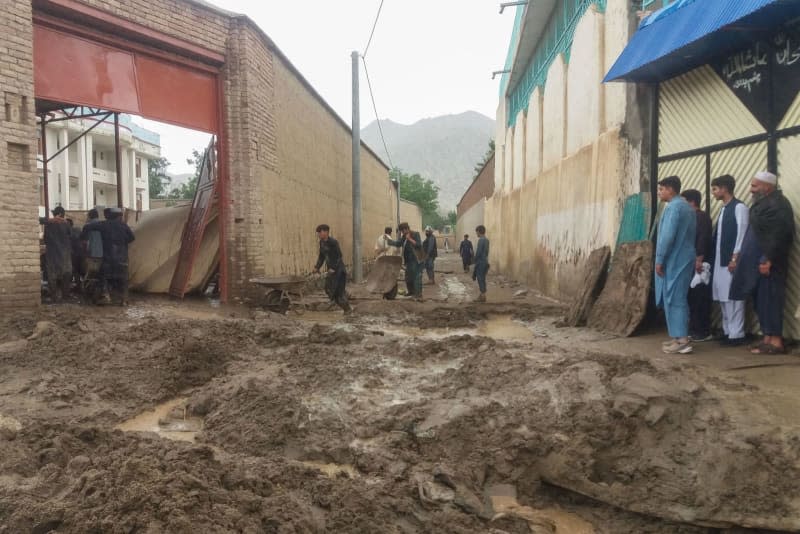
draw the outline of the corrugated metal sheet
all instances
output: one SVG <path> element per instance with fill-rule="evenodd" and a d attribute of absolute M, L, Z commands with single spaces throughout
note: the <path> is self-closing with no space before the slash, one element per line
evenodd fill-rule
<path fill-rule="evenodd" d="M 674 175 L 681 179 L 681 185 L 682 189 L 699 189 L 701 192 L 705 190 L 705 179 L 706 175 L 705 156 L 697 156 L 659 164 L 658 180 Z"/>
<path fill-rule="evenodd" d="M 779 154 L 779 168 L 780 180 L 779 184 L 794 209 L 796 227 L 800 230 L 800 157 L 800 136 L 779 140 L 778 150 Z M 796 239 L 791 251 L 787 288 L 787 301 L 785 311 L 784 335 L 793 339 L 800 339 L 800 320 L 794 316 L 800 305 L 800 245 Z"/>
<path fill-rule="evenodd" d="M 747 137 L 765 132 L 764 128 L 735 95 L 709 66 L 704 66 L 661 84 L 659 130 L 659 156 L 665 156 Z"/>
<path fill-rule="evenodd" d="M 783 118 L 779 126 L 779 129 L 782 129 L 800 125 L 800 93 L 798 93 L 792 105 L 786 114 Z"/>
<path fill-rule="evenodd" d="M 752 178 L 758 171 L 767 169 L 767 144 L 764 142 L 713 153 L 711 157 L 711 178 L 725 174 L 729 174 L 736 178 L 735 196 L 747 204 L 751 204 L 750 185 Z M 712 219 L 716 218 L 721 208 L 721 203 L 712 200 Z"/>

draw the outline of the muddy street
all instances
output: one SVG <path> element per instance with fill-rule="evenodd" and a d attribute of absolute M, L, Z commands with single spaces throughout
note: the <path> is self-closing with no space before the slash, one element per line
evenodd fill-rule
<path fill-rule="evenodd" d="M 477 290 L 450 254 L 439 261 L 439 285 L 425 286 L 425 302 L 379 300 L 359 287 L 351 287 L 356 314 L 293 309 L 286 315 L 188 302 L 185 306 L 156 299 L 137 300 L 128 310 L 60 306 L 3 318 L 0 330 L 0 533 L 316 532 L 692 533 L 800 530 L 798 398 L 793 394 L 791 356 L 777 372 L 740 370 L 747 357 L 712 353 L 670 358 L 655 350 L 659 338 L 645 335 L 626 341 L 583 329 L 556 329 L 562 307 L 531 295 L 512 296 L 521 288 L 491 276 L 488 304 L 471 303 Z"/>

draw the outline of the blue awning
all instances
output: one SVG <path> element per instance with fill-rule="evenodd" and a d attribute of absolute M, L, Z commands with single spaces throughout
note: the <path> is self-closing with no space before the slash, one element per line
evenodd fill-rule
<path fill-rule="evenodd" d="M 655 13 L 643 21 L 638 30 L 606 76 L 604 82 L 619 80 L 634 82 L 657 82 L 671 78 L 700 66 L 715 58 L 746 46 L 756 38 L 767 36 L 778 27 L 800 16 L 800 0 L 681 0 Z"/>

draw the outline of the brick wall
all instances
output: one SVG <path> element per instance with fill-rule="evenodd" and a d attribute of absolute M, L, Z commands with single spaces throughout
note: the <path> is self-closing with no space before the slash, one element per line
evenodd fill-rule
<path fill-rule="evenodd" d="M 277 123 L 278 173 L 266 173 L 265 206 L 266 223 L 264 230 L 268 274 L 307 272 L 312 268 L 319 252 L 314 230 L 319 223 L 330 224 L 332 234 L 341 244 L 346 264 L 352 265 L 352 140 L 350 130 L 340 122 L 334 114 L 324 107 L 281 58 L 275 57 L 275 115 Z M 374 242 L 386 226 L 393 226 L 396 208 L 387 168 L 362 145 L 361 155 L 362 221 L 362 257 L 366 260 L 374 256 Z"/>
<path fill-rule="evenodd" d="M 29 0 L 4 0 L 0 12 L 0 109 L 0 309 L 35 305 L 39 303 L 40 284 L 37 212 L 38 200 L 38 179 L 35 172 L 36 134 L 34 113 L 31 6 Z"/>
<path fill-rule="evenodd" d="M 473 206 L 480 201 L 493 196 L 495 185 L 494 175 L 495 163 L 494 153 L 481 172 L 471 185 L 462 198 L 457 207 L 457 214 L 459 218 Z"/>
<path fill-rule="evenodd" d="M 191 0 L 80 0 L 85 5 L 225 55 L 226 61 L 222 71 L 224 82 L 225 127 L 228 133 L 229 205 L 227 220 L 228 268 L 232 296 L 244 298 L 252 289 L 248 280 L 255 276 L 309 271 L 317 250 L 313 229 L 321 221 L 329 222 L 344 245 L 346 257 L 351 257 L 351 136 L 346 126 L 299 76 L 270 40 L 250 20 Z M 36 145 L 33 86 L 31 0 L 4 0 L 0 20 L 0 91 L 5 107 L 0 116 L 0 261 L 0 307 L 39 303 L 39 266 L 37 234 L 38 179 L 34 157 Z M 362 153 L 363 234 L 362 245 L 366 259 L 371 256 L 374 237 L 394 221 L 394 204 L 387 170 L 376 156 L 365 149 Z"/>

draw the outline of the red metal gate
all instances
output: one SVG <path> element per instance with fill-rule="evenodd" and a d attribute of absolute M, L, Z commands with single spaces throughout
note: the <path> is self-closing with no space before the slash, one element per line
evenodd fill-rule
<path fill-rule="evenodd" d="M 199 250 L 212 209 L 218 181 L 216 180 L 217 168 L 216 139 L 212 138 L 211 142 L 205 152 L 197 187 L 188 219 L 184 228 L 181 241 L 181 247 L 169 291 L 170 295 L 179 298 L 183 298 L 190 279 L 194 263 Z"/>

